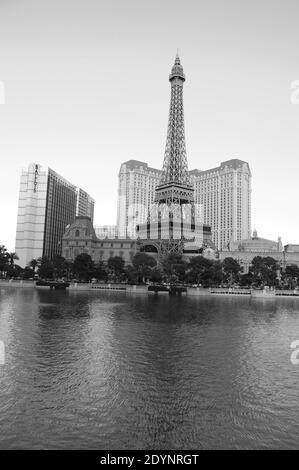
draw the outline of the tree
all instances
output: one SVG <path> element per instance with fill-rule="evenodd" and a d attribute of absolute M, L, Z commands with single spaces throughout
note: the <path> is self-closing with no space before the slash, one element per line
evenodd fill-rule
<path fill-rule="evenodd" d="M 54 275 L 54 267 L 53 262 L 46 257 L 43 257 L 38 259 L 38 271 L 37 271 L 40 278 L 45 279 L 53 279 Z M 31 269 L 34 275 L 32 268 Z"/>
<path fill-rule="evenodd" d="M 27 266 L 22 270 L 22 271 L 21 275 L 23 279 L 28 279 L 33 278 L 34 274 L 34 272 L 31 267 Z"/>
<path fill-rule="evenodd" d="M 2 275 L 12 277 L 14 274 L 14 268 L 13 270 L 15 260 L 19 259 L 16 253 L 14 252 L 8 252 L 5 246 L 4 245 L 0 245 L 0 275 Z"/>
<path fill-rule="evenodd" d="M 94 268 L 93 276 L 99 281 L 102 280 L 107 281 L 108 277 L 107 269 L 105 267 L 103 262 L 101 261 L 95 265 Z"/>
<path fill-rule="evenodd" d="M 14 264 L 12 265 L 8 265 L 6 273 L 6 276 L 10 278 L 20 277 L 22 275 L 23 271 L 23 269 L 18 265 Z"/>
<path fill-rule="evenodd" d="M 293 264 L 286 267 L 285 272 L 283 276 L 283 279 L 285 283 L 290 289 L 294 289 L 297 285 L 298 287 L 299 275 L 299 267 L 296 265 Z"/>
<path fill-rule="evenodd" d="M 247 286 L 251 286 L 253 281 L 253 276 L 251 272 L 243 274 L 242 273 L 239 277 L 239 282 L 240 286 L 246 287 Z"/>
<path fill-rule="evenodd" d="M 109 277 L 115 282 L 119 282 L 124 275 L 125 274 L 125 270 L 124 269 L 125 263 L 122 257 L 119 256 L 109 257 L 107 264 L 110 276 Z"/>
<path fill-rule="evenodd" d="M 4 245 L 0 245 L 0 276 L 2 272 L 5 273 L 6 273 L 9 264 L 8 253 L 6 248 Z"/>
<path fill-rule="evenodd" d="M 138 282 L 138 273 L 136 269 L 131 265 L 127 265 L 125 268 L 125 275 L 128 283 L 132 285 L 136 285 Z"/>
<path fill-rule="evenodd" d="M 56 255 L 53 259 L 54 276 L 57 280 L 57 278 L 61 278 L 68 277 L 70 269 L 70 265 L 68 261 L 63 257 L 59 255 Z"/>
<path fill-rule="evenodd" d="M 11 267 L 14 263 L 14 260 L 19 260 L 19 259 L 18 255 L 14 252 L 11 252 L 7 253 L 7 258 L 9 262 L 9 263 Z"/>
<path fill-rule="evenodd" d="M 86 253 L 80 253 L 75 259 L 73 265 L 73 273 L 78 276 L 79 280 L 88 281 L 93 277 L 94 268 L 94 264 L 92 260 L 90 255 Z"/>
<path fill-rule="evenodd" d="M 136 271 L 137 275 L 137 282 L 138 284 L 142 282 L 145 283 L 148 278 L 150 277 L 152 270 L 153 267 L 156 266 L 156 260 L 151 256 L 145 253 L 141 252 L 135 254 L 132 260 L 132 264 Z"/>
<path fill-rule="evenodd" d="M 171 253 L 166 255 L 162 261 L 162 266 L 163 272 L 167 279 L 171 283 L 175 283 L 178 281 L 184 281 L 185 277 L 187 263 L 182 259 L 182 255 L 175 253 Z"/>
<path fill-rule="evenodd" d="M 204 286 L 215 286 L 219 285 L 222 281 L 223 275 L 222 270 L 222 266 L 220 262 L 211 260 L 212 262 L 211 266 L 209 267 L 203 280 Z"/>
<path fill-rule="evenodd" d="M 37 266 L 38 268 L 38 264 L 39 264 L 37 259 L 33 259 L 28 263 L 28 267 L 30 267 L 33 271 L 35 273 Z"/>
<path fill-rule="evenodd" d="M 253 258 L 250 268 L 250 272 L 252 272 L 253 284 L 257 286 L 265 286 L 263 285 L 273 286 L 277 283 L 277 275 L 278 265 L 275 259 L 271 257 L 263 257 L 257 256 Z"/>
<path fill-rule="evenodd" d="M 187 269 L 187 276 L 188 282 L 199 285 L 206 281 L 208 276 L 207 277 L 207 272 L 211 269 L 213 261 L 207 259 L 202 256 L 195 256 L 190 259 Z"/>
<path fill-rule="evenodd" d="M 239 275 L 242 269 L 238 262 L 233 258 L 231 257 L 230 257 L 223 259 L 222 266 L 224 276 L 224 280 L 230 284 L 231 285 L 239 280 Z"/>
<path fill-rule="evenodd" d="M 149 277 L 150 281 L 151 281 L 155 283 L 161 283 L 162 281 L 162 274 L 161 270 L 156 267 L 155 267 L 151 270 L 150 279 Z"/>

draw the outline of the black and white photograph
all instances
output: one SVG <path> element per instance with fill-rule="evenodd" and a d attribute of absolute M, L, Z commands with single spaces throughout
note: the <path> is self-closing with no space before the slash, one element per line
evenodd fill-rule
<path fill-rule="evenodd" d="M 47 456 L 58 451 L 79 451 L 94 456 L 97 469 L 102 465 L 135 468 L 146 465 L 203 465 L 204 451 L 278 451 L 299 450 L 299 1 L 293 0 L 0 0 L 0 451 L 47 451 Z"/>

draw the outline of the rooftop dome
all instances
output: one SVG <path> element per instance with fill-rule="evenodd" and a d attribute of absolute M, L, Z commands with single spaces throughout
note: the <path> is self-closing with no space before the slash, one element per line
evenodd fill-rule
<path fill-rule="evenodd" d="M 257 236 L 257 232 L 258 231 L 254 230 L 252 237 L 238 241 L 230 241 L 228 245 L 228 250 L 233 251 L 238 251 L 261 252 L 277 252 L 282 251 L 282 244 L 279 238 L 278 242 L 271 240 L 263 238 Z"/>

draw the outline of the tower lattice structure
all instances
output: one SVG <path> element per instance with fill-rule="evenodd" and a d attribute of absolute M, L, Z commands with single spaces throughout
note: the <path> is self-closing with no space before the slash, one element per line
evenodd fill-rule
<path fill-rule="evenodd" d="M 167 135 L 166 145 L 161 179 L 155 191 L 155 201 L 157 210 L 158 220 L 167 225 L 169 235 L 167 240 L 164 239 L 161 249 L 164 252 L 175 252 L 182 253 L 185 239 L 184 234 L 184 223 L 188 222 L 194 230 L 194 188 L 189 178 L 186 149 L 184 121 L 183 94 L 183 85 L 185 81 L 185 75 L 177 53 L 169 78 L 171 85 L 171 96 Z"/>

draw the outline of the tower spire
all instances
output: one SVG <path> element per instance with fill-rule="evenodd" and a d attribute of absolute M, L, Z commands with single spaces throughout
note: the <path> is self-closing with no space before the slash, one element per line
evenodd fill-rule
<path fill-rule="evenodd" d="M 173 198 L 180 204 L 193 201 L 193 189 L 189 179 L 185 140 L 183 100 L 183 85 L 185 81 L 185 75 L 177 52 L 173 67 L 169 76 L 169 80 L 171 84 L 171 96 L 167 135 L 162 174 L 159 184 L 156 189 L 156 201 L 171 203 Z M 166 187 L 167 184 L 167 190 L 165 193 Z"/>
<path fill-rule="evenodd" d="M 195 212 L 194 189 L 189 177 L 186 152 L 183 103 L 183 85 L 185 81 L 185 74 L 177 52 L 169 78 L 171 86 L 171 94 L 169 115 L 166 144 L 161 178 L 155 190 L 155 202 L 149 211 L 146 224 L 140 224 L 137 228 L 137 232 L 140 239 L 154 240 L 155 249 L 158 250 L 158 259 L 162 260 L 164 255 L 171 253 L 183 254 L 185 243 L 188 243 L 188 250 L 194 248 L 194 252 L 198 254 L 198 249 L 202 244 L 206 234 L 210 232 L 210 227 L 200 224 Z"/>

